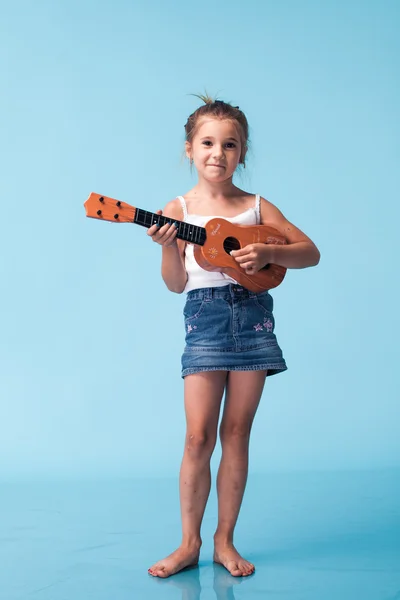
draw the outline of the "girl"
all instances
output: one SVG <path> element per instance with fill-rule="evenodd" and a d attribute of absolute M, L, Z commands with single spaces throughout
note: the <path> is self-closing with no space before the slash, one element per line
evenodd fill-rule
<path fill-rule="evenodd" d="M 162 245 L 162 276 L 169 290 L 178 293 L 187 292 L 184 311 L 186 338 L 186 345 L 182 358 L 182 376 L 184 380 L 184 398 L 187 426 L 184 454 L 180 474 L 180 491 L 182 530 L 182 542 L 180 548 L 148 569 L 152 576 L 165 578 L 187 567 L 198 563 L 201 544 L 200 528 L 211 485 L 210 461 L 216 442 L 222 397 L 225 391 L 225 402 L 219 431 L 222 448 L 222 456 L 217 478 L 218 506 L 218 523 L 214 538 L 214 561 L 221 564 L 234 576 L 248 576 L 254 572 L 255 566 L 240 555 L 233 543 L 234 531 L 246 485 L 250 431 L 263 389 L 266 377 L 286 370 L 286 364 L 274 333 L 273 300 L 268 292 L 257 294 L 248 291 L 227 275 L 219 272 L 208 272 L 199 267 L 193 257 L 193 246 L 176 239 L 176 226 L 167 224 L 161 227 L 154 225 L 147 231 L 155 243 Z M 189 117 L 185 126 L 186 138 L 186 155 L 198 173 L 198 182 L 192 190 L 168 203 L 163 211 L 166 216 L 201 226 L 216 215 L 238 224 L 267 224 L 279 230 L 287 239 L 288 245 L 253 244 L 230 253 L 247 274 L 254 274 L 269 262 L 289 268 L 305 268 L 318 264 L 320 255 L 314 243 L 301 231 L 289 222 L 273 204 L 257 195 L 247 193 L 234 185 L 232 179 L 239 165 L 245 165 L 248 142 L 248 122 L 240 109 L 222 101 L 201 97 L 204 103 Z"/>

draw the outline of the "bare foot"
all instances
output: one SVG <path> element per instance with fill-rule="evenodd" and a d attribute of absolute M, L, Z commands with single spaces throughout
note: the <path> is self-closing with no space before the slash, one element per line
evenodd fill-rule
<path fill-rule="evenodd" d="M 182 546 L 166 558 L 154 564 L 148 571 L 149 574 L 155 577 L 167 578 L 190 566 L 198 564 L 200 551 L 198 546 L 193 548 L 184 546 Z"/>
<path fill-rule="evenodd" d="M 254 565 L 241 557 L 232 543 L 225 542 L 223 543 L 215 541 L 214 562 L 218 563 L 224 566 L 233 577 L 249 576 L 254 573 L 255 569 Z"/>

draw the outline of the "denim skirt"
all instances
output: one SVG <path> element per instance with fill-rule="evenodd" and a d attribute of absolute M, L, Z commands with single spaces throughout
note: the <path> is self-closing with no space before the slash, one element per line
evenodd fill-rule
<path fill-rule="evenodd" d="M 204 371 L 266 370 L 268 376 L 284 371 L 287 367 L 275 334 L 275 322 L 273 314 L 273 299 L 268 291 L 256 294 L 235 283 L 221 287 L 195 289 L 188 292 L 184 309 L 185 339 L 186 343 L 182 357 L 182 377 Z"/>

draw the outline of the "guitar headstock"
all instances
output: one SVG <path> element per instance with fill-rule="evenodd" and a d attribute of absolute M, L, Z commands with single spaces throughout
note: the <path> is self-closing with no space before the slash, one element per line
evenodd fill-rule
<path fill-rule="evenodd" d="M 105 196 L 95 193 L 91 193 L 84 204 L 87 217 L 114 222 L 133 222 L 136 212 L 136 208 L 124 202 Z"/>

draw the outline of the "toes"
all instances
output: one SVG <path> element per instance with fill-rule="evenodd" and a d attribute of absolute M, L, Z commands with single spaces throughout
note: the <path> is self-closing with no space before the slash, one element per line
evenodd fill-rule
<path fill-rule="evenodd" d="M 254 565 L 250 564 L 248 570 L 248 574 L 250 575 L 254 573 L 255 572 L 255 568 Z"/>
<path fill-rule="evenodd" d="M 249 575 L 254 573 L 255 569 L 254 565 L 250 564 L 247 568 L 247 574 Z"/>
<path fill-rule="evenodd" d="M 151 575 L 154 577 L 164 578 L 168 577 L 168 573 L 164 570 L 160 569 L 156 570 L 150 570 L 148 571 L 150 575 Z"/>
<path fill-rule="evenodd" d="M 247 576 L 251 575 L 254 571 L 254 565 L 251 564 L 246 562 L 245 564 L 240 564 L 240 568 L 243 576 Z"/>
<path fill-rule="evenodd" d="M 154 565 L 154 566 L 148 569 L 148 573 L 153 576 L 156 577 L 165 577 L 167 576 L 165 570 L 165 568 L 157 565 Z"/>
<path fill-rule="evenodd" d="M 165 569 L 159 569 L 157 572 L 157 576 L 161 578 L 167 578 L 169 574 L 167 572 Z"/>
<path fill-rule="evenodd" d="M 230 572 L 232 576 L 241 576 L 242 574 L 242 572 L 237 562 L 232 560 L 233 561 L 229 561 L 227 567 L 228 571 Z"/>
<path fill-rule="evenodd" d="M 248 561 L 243 559 L 238 555 L 237 557 L 229 559 L 229 557 L 215 554 L 214 557 L 215 562 L 218 562 L 223 565 L 232 576 L 237 577 L 242 577 L 251 575 L 254 573 L 255 569 L 254 565 Z M 234 553 L 237 554 L 237 552 Z"/>

